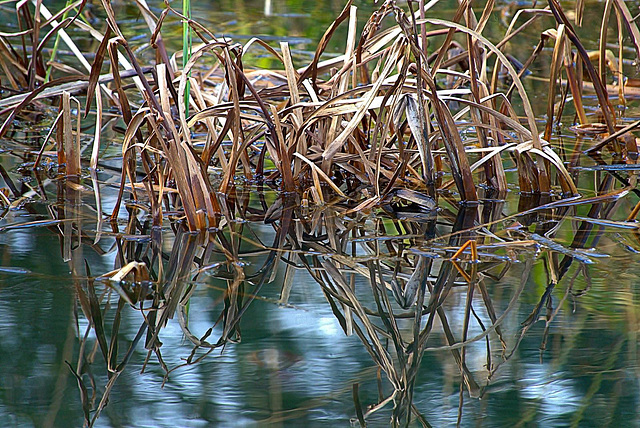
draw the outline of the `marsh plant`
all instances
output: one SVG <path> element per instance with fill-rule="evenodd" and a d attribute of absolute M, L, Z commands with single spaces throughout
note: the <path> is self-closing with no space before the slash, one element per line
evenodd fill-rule
<path fill-rule="evenodd" d="M 582 274 L 588 283 L 589 248 L 597 248 L 603 227 L 632 231 L 624 245 L 640 248 L 635 220 L 640 209 L 636 182 L 638 139 L 633 133 L 640 121 L 625 121 L 625 107 L 639 95 L 628 79 L 640 52 L 640 33 L 625 1 L 605 0 L 597 46 L 586 47 L 580 40 L 586 4 L 578 1 L 570 14 L 555 0 L 506 14 L 504 32 L 496 39 L 485 35 L 488 22 L 498 11 L 495 2 L 460 1 L 448 20 L 433 18 L 438 1 L 385 2 L 360 26 L 357 8 L 348 2 L 304 63 L 295 63 L 289 44 L 252 38 L 245 43 L 218 35 L 192 17 L 188 0 L 180 12 L 167 1 L 156 15 L 144 0 L 134 2 L 148 28 L 147 55 L 137 55 L 137 45 L 125 36 L 112 3 L 106 0 L 93 4 L 90 12 L 104 19 L 105 25 L 93 26 L 86 1 L 69 2 L 62 10 L 50 11 L 41 0 L 2 3 L 3 8 L 13 7 L 19 30 L 0 33 L 0 74 L 2 86 L 0 138 L 16 143 L 29 125 L 47 123 L 32 145 L 16 146 L 37 185 L 17 185 L 1 164 L 3 217 L 16 208 L 33 210 L 37 200 L 50 202 L 37 222 L 3 226 L 3 230 L 20 227 L 48 227 L 60 236 L 62 256 L 72 267 L 79 315 L 89 321 L 87 331 L 78 333 L 81 355 L 69 366 L 78 381 L 87 426 L 93 425 L 108 402 L 110 391 L 137 348 L 142 347 L 163 366 L 167 379 L 177 367 L 168 367 L 162 359 L 162 331 L 168 322 L 177 322 L 193 347 L 183 364 L 190 365 L 242 339 L 241 318 L 263 287 L 276 281 L 281 290 L 279 304 L 287 304 L 296 273 L 304 270 L 317 282 L 345 334 L 358 336 L 379 371 L 379 401 L 362 405 L 354 384 L 355 419 L 363 426 L 370 415 L 388 405 L 393 425 L 429 424 L 412 400 L 415 383 L 425 352 L 447 350 L 460 374 L 459 422 L 465 397 L 479 398 L 533 324 L 543 318 L 548 329 L 563 302 L 589 291 L 573 289 L 573 279 Z M 190 297 L 203 278 L 212 276 L 225 283 L 218 321 L 205 332 L 193 332 L 188 322 Z M 542 257 L 547 275 L 543 293 L 515 337 L 502 334 L 502 325 L 528 282 L 533 261 Z M 545 64 L 545 101 L 546 111 L 535 111 L 525 82 L 536 64 Z M 82 251 L 102 251 L 106 242 L 116 257 L 113 272 L 94 272 Z M 141 327 L 125 349 L 119 349 L 118 333 L 124 312 L 138 311 Z M 508 298 L 496 303 L 487 282 L 499 281 L 513 268 L 521 279 Z M 576 144 L 570 148 L 552 137 L 566 111 L 575 118 Z M 467 346 L 480 341 L 486 343 L 486 369 L 480 373 L 467 367 Z M 171 53 L 165 46 L 165 26 L 181 21 L 183 50 Z M 532 52 L 511 53 L 510 42 L 541 27 Z M 324 51 L 342 26 L 347 28 L 343 54 L 329 55 Z M 582 161 L 598 171 L 591 189 L 578 187 Z M 83 51 L 68 34 L 72 29 L 95 39 L 91 52 Z M 107 381 L 103 388 L 86 365 L 105 362 Z M 250 62 L 254 52 L 271 57 L 274 68 L 260 69 Z M 273 227 L 272 242 L 266 242 L 254 225 Z M 105 187 L 118 188 L 112 203 L 102 203 Z M 517 209 L 506 202 L 508 192 L 520 194 Z M 554 305 L 554 290 L 564 281 L 564 296 Z M 120 133 L 115 143 L 102 137 L 113 128 Z M 97 172 L 110 171 L 108 183 L 97 179 Z M 100 157 L 116 144 L 118 156 Z M 84 203 L 87 191 L 93 195 L 91 208 Z"/>

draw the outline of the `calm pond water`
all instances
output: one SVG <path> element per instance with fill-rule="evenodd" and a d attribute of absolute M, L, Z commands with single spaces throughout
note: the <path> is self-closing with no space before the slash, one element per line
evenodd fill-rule
<path fill-rule="evenodd" d="M 63 190 L 66 184 L 45 180 L 41 190 L 34 177 L 22 168 L 24 146 L 40 147 L 28 134 L 19 133 L 0 141 L 0 164 L 14 178 L 34 187 L 36 193 L 17 207 L 3 212 L 0 221 L 0 426 L 79 427 L 84 422 L 83 393 L 74 373 L 79 368 L 92 416 L 107 388 L 112 388 L 95 427 L 358 426 L 357 409 L 375 405 L 392 393 L 391 385 L 356 332 L 346 336 L 338 316 L 340 300 L 326 301 L 346 278 L 369 314 L 379 311 L 380 295 L 372 292 L 371 277 L 389 281 L 395 271 L 405 282 L 419 263 L 433 263 L 429 281 L 433 286 L 450 271 L 446 297 L 418 363 L 400 359 L 393 350 L 396 331 L 372 315 L 372 323 L 397 368 L 405 364 L 418 370 L 412 387 L 413 403 L 423 422 L 413 417 L 410 426 L 454 426 L 460 417 L 462 426 L 495 427 L 629 427 L 640 426 L 640 358 L 637 351 L 640 326 L 640 237 L 635 223 L 620 225 L 640 198 L 634 194 L 608 206 L 602 221 L 586 221 L 588 204 L 574 210 L 558 205 L 510 216 L 548 202 L 519 196 L 515 184 L 504 203 L 485 199 L 478 209 L 465 210 L 444 201 L 437 217 L 412 212 L 340 218 L 330 205 L 293 218 L 281 213 L 268 222 L 251 222 L 251 216 L 280 198 L 277 192 L 238 182 L 237 200 L 247 215 L 205 238 L 165 229 L 159 239 L 145 222 L 145 214 L 130 203 L 116 226 L 97 220 L 93 186 L 99 182 L 104 213 L 110 213 L 117 197 L 116 174 L 104 167 L 93 182 L 87 174 L 76 191 Z M 237 36 L 264 35 L 265 40 L 289 40 L 298 58 L 305 59 L 344 4 L 333 0 L 313 2 L 273 0 L 268 17 L 264 1 L 194 2 L 194 16 L 217 33 Z M 158 242 L 172 287 L 192 287 L 183 327 L 175 315 L 160 332 L 160 354 L 148 353 L 141 328 L 148 313 L 124 304 L 118 311 L 119 293 L 100 277 L 121 266 L 123 254 L 150 258 Z M 231 303 L 224 293 L 241 273 L 248 280 L 237 291 L 245 303 L 256 294 L 224 348 L 194 350 L 184 331 L 214 343 L 224 333 L 220 316 Z M 118 344 L 116 365 L 126 360 L 122 372 L 108 374 L 95 329 L 90 328 L 86 314 L 92 289 L 96 292 L 107 340 Z M 590 197 L 601 173 L 593 170 L 594 161 L 586 157 L 574 165 L 580 191 Z M 449 262 L 453 248 L 483 236 L 487 245 L 479 245 L 479 263 Z M 469 284 L 454 269 L 470 274 L 476 287 L 466 347 L 449 347 L 449 332 L 460 342 L 466 321 Z M 132 38 L 144 29 L 134 6 L 120 3 L 116 9 Z M 325 228 L 288 236 L 289 246 L 277 246 L 285 220 L 293 222 L 292 230 L 322 220 Z M 367 417 L 368 426 L 388 426 L 393 411 L 391 403 Z M 566 126 L 560 126 L 554 145 L 562 138 L 567 147 L 583 142 Z M 234 266 L 226 265 L 222 238 L 241 255 Z M 397 334 L 412 337 L 412 318 L 396 319 Z M 174 21 L 167 23 L 165 39 L 179 38 L 180 27 Z M 629 123 L 640 118 L 640 109 L 632 104 L 623 121 Z M 470 379 L 479 386 L 471 395 L 460 385 Z M 340 266 L 340 276 L 327 275 L 328 263 Z M 363 23 L 373 6 L 360 2 Z M 500 319 L 499 332 L 491 326 L 492 311 Z M 465 375 L 460 374 L 459 354 L 464 351 Z M 543 235 L 556 228 L 554 242 Z M 118 147 L 106 150 L 117 161 Z M 339 40 L 328 51 L 341 52 Z M 169 51 L 179 49 L 179 42 L 172 41 Z M 336 34 L 336 40 L 345 39 L 346 30 Z M 130 230 L 127 219 L 139 219 Z M 47 126 L 34 124 L 35 134 Z M 397 313 L 413 313 L 396 305 Z M 532 47 L 534 37 L 521 42 Z M 86 262 L 91 280 L 83 275 Z M 195 263 L 181 261 L 188 254 Z M 52 10 L 64 3 L 52 2 Z"/>

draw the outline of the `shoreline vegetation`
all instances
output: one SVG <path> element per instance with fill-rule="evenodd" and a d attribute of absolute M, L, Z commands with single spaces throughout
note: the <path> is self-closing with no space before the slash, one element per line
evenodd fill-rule
<path fill-rule="evenodd" d="M 362 405 L 354 384 L 355 419 L 364 427 L 368 415 L 390 405 L 392 425 L 429 424 L 413 402 L 413 389 L 423 354 L 434 349 L 429 339 L 436 325 L 446 341 L 437 348 L 450 352 L 460 373 L 460 423 L 464 395 L 477 399 L 535 322 L 545 318 L 545 336 L 562 303 L 588 291 L 572 289 L 574 279 L 594 263 L 587 250 L 596 247 L 603 227 L 632 231 L 627 244 L 639 249 L 637 170 L 639 121 L 623 121 L 625 108 L 639 97 L 631 75 L 640 55 L 640 32 L 624 0 L 606 0 L 596 49 L 587 49 L 579 36 L 587 2 L 577 1 L 570 13 L 556 0 L 514 12 L 500 40 L 490 40 L 483 35 L 497 4 L 461 1 L 449 21 L 430 17 L 438 2 L 382 2 L 358 32 L 358 13 L 350 1 L 326 30 L 308 64 L 294 64 L 289 45 L 252 38 L 243 44 L 215 34 L 192 18 L 188 0 L 180 12 L 167 3 L 157 16 L 144 0 L 135 1 L 156 60 L 149 62 L 136 55 L 136 45 L 125 37 L 110 1 L 95 2 L 92 12 L 107 20 L 99 29 L 91 26 L 86 1 L 68 2 L 65 8 L 51 12 L 41 0 L 14 2 L 18 29 L 0 33 L 0 139 L 14 140 L 47 111 L 52 122 L 24 156 L 38 186 L 19 186 L 2 165 L 0 201 L 4 217 L 12 209 L 34 210 L 32 200 L 49 201 L 46 215 L 31 223 L 2 225 L 2 233 L 21 227 L 47 227 L 60 237 L 62 258 L 70 264 L 80 312 L 90 321 L 87 331 L 78 333 L 80 358 L 69 366 L 78 381 L 86 424 L 93 425 L 108 402 L 109 392 L 141 342 L 168 375 L 241 339 L 240 320 L 263 286 L 282 277 L 280 304 L 286 305 L 296 271 L 305 271 L 317 282 L 345 333 L 359 336 L 386 382 L 378 402 Z M 189 299 L 206 274 L 226 282 L 218 321 L 206 332 L 192 333 L 188 321 Z M 535 257 L 544 258 L 547 278 L 543 293 L 515 339 L 503 336 L 501 326 L 526 285 Z M 106 125 L 121 129 L 122 141 L 116 180 L 108 184 L 119 188 L 115 202 L 105 213 L 97 174 L 107 166 L 100 157 Z M 161 330 L 174 317 L 194 348 L 182 366 L 168 368 L 161 357 Z M 546 114 L 536 116 L 523 81 L 543 56 L 549 65 Z M 551 145 L 555 127 L 566 111 L 574 112 L 576 135 L 590 136 L 589 147 Z M 484 281 L 498 281 L 517 263 L 520 277 L 506 306 L 495 305 Z M 114 240 L 115 270 L 94 275 L 82 252 L 88 248 L 102 254 L 104 240 Z M 127 309 L 141 313 L 140 330 L 124 349 L 118 349 L 119 320 Z M 544 28 L 535 47 L 518 59 L 508 52 L 509 42 L 534 26 Z M 487 341 L 486 374 L 473 373 L 466 365 L 466 344 Z M 183 20 L 183 50 L 173 53 L 165 48 L 162 25 L 169 19 Z M 462 326 L 451 327 L 444 301 L 461 287 L 466 291 Z M 576 184 L 587 156 L 599 171 L 594 189 L 585 196 Z M 343 55 L 327 57 L 324 52 L 339 27 L 348 28 Z M 82 52 L 67 33 L 70 28 L 83 30 L 98 46 L 95 52 Z M 255 50 L 272 57 L 280 67 L 267 70 L 253 67 L 244 57 Z M 106 384 L 100 389 L 86 365 L 103 358 L 107 366 Z M 273 225 L 273 243 L 263 243 L 250 224 Z M 518 211 L 504 213 L 508 192 L 519 191 Z M 572 279 L 554 308 L 553 292 L 570 271 Z M 87 227 L 86 194 L 92 194 L 94 227 Z M 595 93 L 597 107 L 583 105 L 585 92 Z M 472 322 L 481 325 L 482 334 L 469 335 Z M 54 201 L 46 189 L 52 182 L 57 193 Z"/>

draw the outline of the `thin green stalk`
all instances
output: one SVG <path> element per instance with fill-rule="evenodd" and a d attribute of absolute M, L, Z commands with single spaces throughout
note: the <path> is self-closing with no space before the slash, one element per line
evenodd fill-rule
<path fill-rule="evenodd" d="M 55 40 L 50 59 L 50 63 L 54 61 L 56 56 L 60 41 L 60 37 L 59 32 L 56 36 Z M 45 76 L 45 83 L 49 81 L 53 66 L 50 64 L 47 68 Z M 68 11 L 63 14 L 62 19 L 63 20 L 67 18 L 69 14 Z M 71 4 L 73 0 L 67 0 L 65 7 L 67 7 Z"/>
<path fill-rule="evenodd" d="M 57 52 L 59 48 L 60 38 L 60 33 L 58 32 L 55 38 L 54 44 L 49 62 L 52 63 L 55 59 L 57 55 Z M 51 74 L 53 70 L 53 66 L 50 64 L 47 68 L 45 76 L 45 83 L 49 81 Z M 62 16 L 62 21 L 68 18 L 68 17 L 72 10 L 67 10 Z M 90 25 L 86 17 L 81 14 L 79 17 L 85 24 Z M 65 8 L 69 7 L 69 5 L 75 0 L 67 0 L 66 5 L 65 3 Z"/>
<path fill-rule="evenodd" d="M 183 20 L 183 71 L 191 56 L 192 46 L 192 36 L 190 26 L 188 20 L 191 20 L 191 9 L 190 0 L 183 0 L 183 16 L 188 19 Z M 185 113 L 189 117 L 190 82 L 189 80 L 190 74 L 188 74 L 186 84 L 186 89 L 184 95 Z"/>

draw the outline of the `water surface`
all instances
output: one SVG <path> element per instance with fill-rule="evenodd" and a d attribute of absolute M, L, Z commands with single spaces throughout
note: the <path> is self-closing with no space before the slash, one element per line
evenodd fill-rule
<path fill-rule="evenodd" d="M 509 426 L 640 426 L 640 362 L 637 351 L 640 326 L 640 245 L 636 223 L 621 224 L 584 221 L 588 208 L 584 206 L 571 210 L 555 207 L 515 217 L 507 216 L 548 202 L 520 195 L 515 183 L 505 202 L 486 200 L 466 219 L 461 207 L 444 202 L 437 218 L 424 215 L 409 220 L 385 214 L 338 219 L 330 207 L 318 208 L 315 214 L 355 234 L 342 236 L 347 248 L 333 248 L 330 237 L 304 244 L 306 254 L 287 247 L 276 253 L 277 265 L 242 316 L 238 333 L 224 346 L 207 353 L 203 348 L 193 354 L 203 359 L 184 366 L 194 348 L 175 317 L 160 332 L 160 354 L 148 353 L 143 340 L 136 344 L 95 426 L 113 427 L 136 426 L 358 426 L 354 387 L 360 404 L 365 410 L 393 392 L 390 384 L 356 334 L 347 336 L 324 294 L 336 285 L 330 275 L 320 284 L 303 265 L 299 256 L 340 264 L 365 309 L 376 311 L 371 282 L 360 268 L 367 268 L 373 247 L 377 250 L 380 275 L 387 279 L 394 268 L 414 268 L 419 257 L 435 260 L 434 275 L 452 267 L 449 232 L 456 231 L 456 222 L 488 226 L 473 231 L 473 239 L 489 230 L 502 238 L 530 242 L 525 245 L 480 248 L 478 271 L 497 315 L 503 317 L 500 337 L 494 332 L 465 346 L 466 368 L 479 386 L 480 399 L 461 389 L 462 373 L 448 344 L 442 319 L 436 320 L 413 387 L 413 405 L 431 426 L 453 426 L 460 417 L 462 426 L 504 427 Z M 92 187 L 101 187 L 104 213 L 111 213 L 118 189 L 109 184 L 115 174 L 104 167 L 95 181 L 84 175 L 81 190 L 65 191 L 65 183 L 54 180 L 43 185 L 47 200 L 35 197 L 3 213 L 0 224 L 0 418 L 5 426 L 83 426 L 82 392 L 74 373 L 77 367 L 93 413 L 107 387 L 108 375 L 95 330 L 91 328 L 78 294 L 95 284 L 108 341 L 116 332 L 119 364 L 143 324 L 143 313 L 125 304 L 115 329 L 119 294 L 105 281 L 93 279 L 120 267 L 123 254 L 151 254 L 151 230 L 144 226 L 145 212 L 122 208 L 116 231 L 107 223 L 98 224 Z M 193 15 L 218 35 L 230 35 L 241 41 L 259 34 L 267 40 L 289 40 L 298 62 L 308 61 L 319 38 L 344 5 L 336 1 L 316 2 L 274 1 L 267 17 L 264 2 L 196 2 Z M 188 328 L 196 337 L 208 336 L 212 342 L 224 332 L 219 318 L 225 307 L 224 293 L 234 276 L 217 246 L 202 260 L 208 242 L 198 242 L 197 263 L 189 264 L 180 284 L 195 287 L 188 308 Z M 243 273 L 253 275 L 268 261 L 282 217 L 273 224 L 237 221 L 222 233 L 236 244 Z M 458 341 L 462 337 L 469 286 L 458 276 L 441 308 Z M 30 146 L 38 148 L 38 139 L 19 132 L 2 141 L 1 165 L 16 179 L 22 174 L 20 158 L 8 150 Z M 178 244 L 190 238 L 165 226 L 161 240 L 166 269 L 180 268 Z M 477 320 L 469 322 L 468 338 L 479 336 L 492 321 L 478 288 L 472 298 Z M 248 198 L 251 207 L 260 207 L 260 197 L 271 203 L 281 196 L 273 189 L 254 187 L 238 179 L 239 198 Z M 601 173 L 590 169 L 596 162 L 584 155 L 577 183 L 583 195 L 592 195 Z M 132 35 L 145 29 L 134 7 L 119 4 L 116 10 Z M 606 220 L 623 221 L 639 199 L 632 194 L 611 206 Z M 554 145 L 586 144 L 568 128 L 573 118 L 569 111 L 558 130 Z M 388 426 L 393 406 L 389 404 L 366 419 L 370 426 Z M 165 24 L 169 50 L 179 50 L 179 26 L 175 19 Z M 75 226 L 66 221 L 20 227 L 16 225 L 50 219 L 62 209 Z M 134 216 L 140 221 L 143 238 L 130 238 L 125 225 Z M 330 55 L 340 53 L 347 29 L 341 29 L 329 49 Z M 371 321 L 388 337 L 384 344 L 394 356 L 391 334 L 378 318 Z M 412 319 L 397 320 L 402 335 L 411 337 Z M 247 281 L 241 293 L 245 298 L 258 290 L 257 281 Z M 639 110 L 632 103 L 623 121 L 637 120 Z M 590 228 L 585 244 L 577 246 L 573 237 Z M 553 246 L 540 234 L 557 227 Z M 271 67 L 273 62 L 256 54 L 258 66 Z M 570 259 L 572 263 L 554 285 L 554 277 Z M 296 268 L 293 280 L 287 277 L 285 261 Z M 467 273 L 476 268 L 464 260 L 457 265 Z M 488 32 L 499 32 L 502 24 L 497 17 Z M 362 23 L 372 8 L 361 2 Z M 540 304 L 537 323 L 526 321 Z M 118 162 L 118 147 L 105 150 Z M 25 183 L 37 184 L 34 177 L 25 173 Z M 530 89 L 547 85 L 526 80 Z M 34 124 L 36 136 L 47 125 Z M 391 253 L 390 248 L 403 250 L 402 257 Z M 438 9 L 446 15 L 454 4 Z M 422 426 L 414 417 L 411 426 Z"/>

